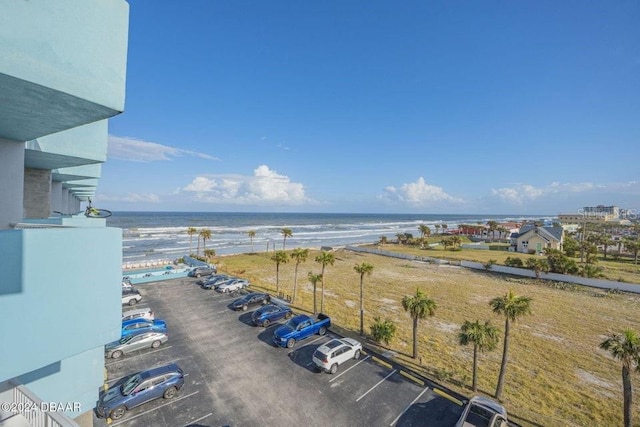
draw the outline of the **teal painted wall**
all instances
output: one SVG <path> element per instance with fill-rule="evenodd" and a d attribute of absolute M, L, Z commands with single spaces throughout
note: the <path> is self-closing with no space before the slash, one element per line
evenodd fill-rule
<path fill-rule="evenodd" d="M 97 122 L 41 137 L 26 143 L 26 166 L 34 168 L 55 169 L 78 165 L 78 161 L 89 164 L 106 161 L 108 130 L 108 120 L 102 120 Z"/>
<path fill-rule="evenodd" d="M 2 272 L 0 290 L 0 312 L 4 321 L 0 324 L 0 382 L 16 377 L 99 347 L 120 337 L 121 317 L 121 288 L 122 238 L 120 229 L 100 227 L 66 228 L 7 230 L 0 231 L 0 268 Z"/>
<path fill-rule="evenodd" d="M 19 382 L 25 385 L 43 401 L 48 403 L 77 404 L 72 406 L 70 411 L 64 411 L 67 416 L 74 418 L 94 408 L 98 397 L 98 391 L 104 382 L 104 347 L 100 346 L 47 366 L 18 378 Z"/>
<path fill-rule="evenodd" d="M 0 72 L 30 82 L 120 111 L 124 110 L 129 4 L 123 0 L 32 0 L 26 1 L 0 0 Z"/>

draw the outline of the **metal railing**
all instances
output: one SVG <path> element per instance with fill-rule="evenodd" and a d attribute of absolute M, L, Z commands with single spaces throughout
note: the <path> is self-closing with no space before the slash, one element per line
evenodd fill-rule
<path fill-rule="evenodd" d="M 20 414 L 27 420 L 32 427 L 80 427 L 77 423 L 67 416 L 60 412 L 54 412 L 43 410 L 46 404 L 25 386 L 20 384 L 16 384 L 12 382 L 13 387 L 13 402 L 8 402 L 10 410 L 8 412 L 15 415 Z"/>

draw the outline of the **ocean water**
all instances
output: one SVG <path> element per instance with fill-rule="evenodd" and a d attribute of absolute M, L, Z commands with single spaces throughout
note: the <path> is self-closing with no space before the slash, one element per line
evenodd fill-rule
<path fill-rule="evenodd" d="M 187 232 L 188 227 L 211 229 L 212 238 L 206 241 L 206 248 L 215 250 L 217 255 L 264 251 L 283 248 L 282 228 L 292 229 L 292 236 L 286 239 L 286 248 L 318 248 L 322 246 L 337 246 L 377 242 L 382 235 L 391 240 L 399 233 L 412 233 L 415 237 L 420 235 L 418 228 L 420 224 L 427 224 L 434 233 L 436 224 L 447 224 L 448 229 L 455 229 L 458 224 L 470 224 L 485 223 L 490 220 L 501 221 L 515 221 L 533 219 L 548 219 L 552 217 L 505 215 L 443 215 L 421 214 L 351 214 L 303 213 L 214 213 L 192 212 L 115 212 L 107 220 L 107 226 L 121 228 L 123 232 L 123 262 L 140 262 L 149 260 L 174 259 L 196 251 L 198 238 L 195 234 L 191 239 Z M 252 242 L 248 235 L 249 230 L 257 232 Z M 199 246 L 202 252 L 202 240 Z"/>

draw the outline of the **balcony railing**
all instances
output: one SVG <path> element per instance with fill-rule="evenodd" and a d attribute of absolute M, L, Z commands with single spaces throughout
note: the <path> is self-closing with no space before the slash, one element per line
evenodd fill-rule
<path fill-rule="evenodd" d="M 21 417 L 28 422 L 31 427 L 80 427 L 77 423 L 65 415 L 61 412 L 53 412 L 45 410 L 48 405 L 39 398 L 25 386 L 13 384 L 13 401 L 4 403 L 3 410 L 8 409 L 9 416 L 0 422 L 0 426 L 14 416 Z"/>

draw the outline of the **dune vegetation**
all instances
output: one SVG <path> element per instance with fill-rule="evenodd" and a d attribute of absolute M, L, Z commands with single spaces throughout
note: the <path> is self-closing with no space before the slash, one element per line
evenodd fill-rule
<path fill-rule="evenodd" d="M 360 275 L 353 267 L 365 263 L 373 266 L 371 273 L 363 276 L 365 313 L 364 322 L 366 335 L 376 317 L 392 321 L 397 326 L 394 338 L 381 350 L 395 352 L 395 358 L 426 375 L 465 395 L 471 396 L 472 362 L 473 346 L 460 346 L 458 335 L 465 321 L 490 321 L 498 330 L 501 340 L 495 350 L 480 354 L 478 366 L 478 391 L 490 397 L 495 393 L 501 361 L 505 319 L 492 311 L 489 303 L 493 298 L 503 296 L 510 290 L 519 295 L 531 298 L 531 314 L 523 316 L 511 323 L 509 359 L 502 401 L 515 421 L 526 426 L 574 425 L 578 426 L 623 425 L 621 364 L 598 346 L 610 334 L 628 328 L 640 332 L 640 296 L 621 293 L 609 293 L 585 287 L 565 287 L 559 284 L 449 266 L 441 266 L 337 249 L 334 264 L 325 267 L 324 311 L 331 316 L 333 323 L 358 334 L 359 328 Z M 272 259 L 273 254 L 257 253 L 219 257 L 218 269 L 248 278 L 254 287 L 274 292 L 276 287 L 276 264 Z M 418 288 L 438 304 L 434 315 L 419 321 L 417 358 L 412 358 L 412 320 L 402 306 L 403 296 L 415 294 Z M 292 306 L 298 311 L 313 311 L 313 288 L 307 273 L 319 274 L 323 266 L 314 260 L 321 252 L 311 250 L 305 262 L 299 263 L 297 296 Z M 287 263 L 280 262 L 278 276 L 280 291 L 287 295 L 293 295 L 295 263 L 290 257 Z M 638 400 L 640 375 L 633 373 L 635 394 Z M 634 420 L 640 420 L 640 405 L 634 404 Z M 319 305 L 321 285 L 318 281 L 317 288 Z"/>

